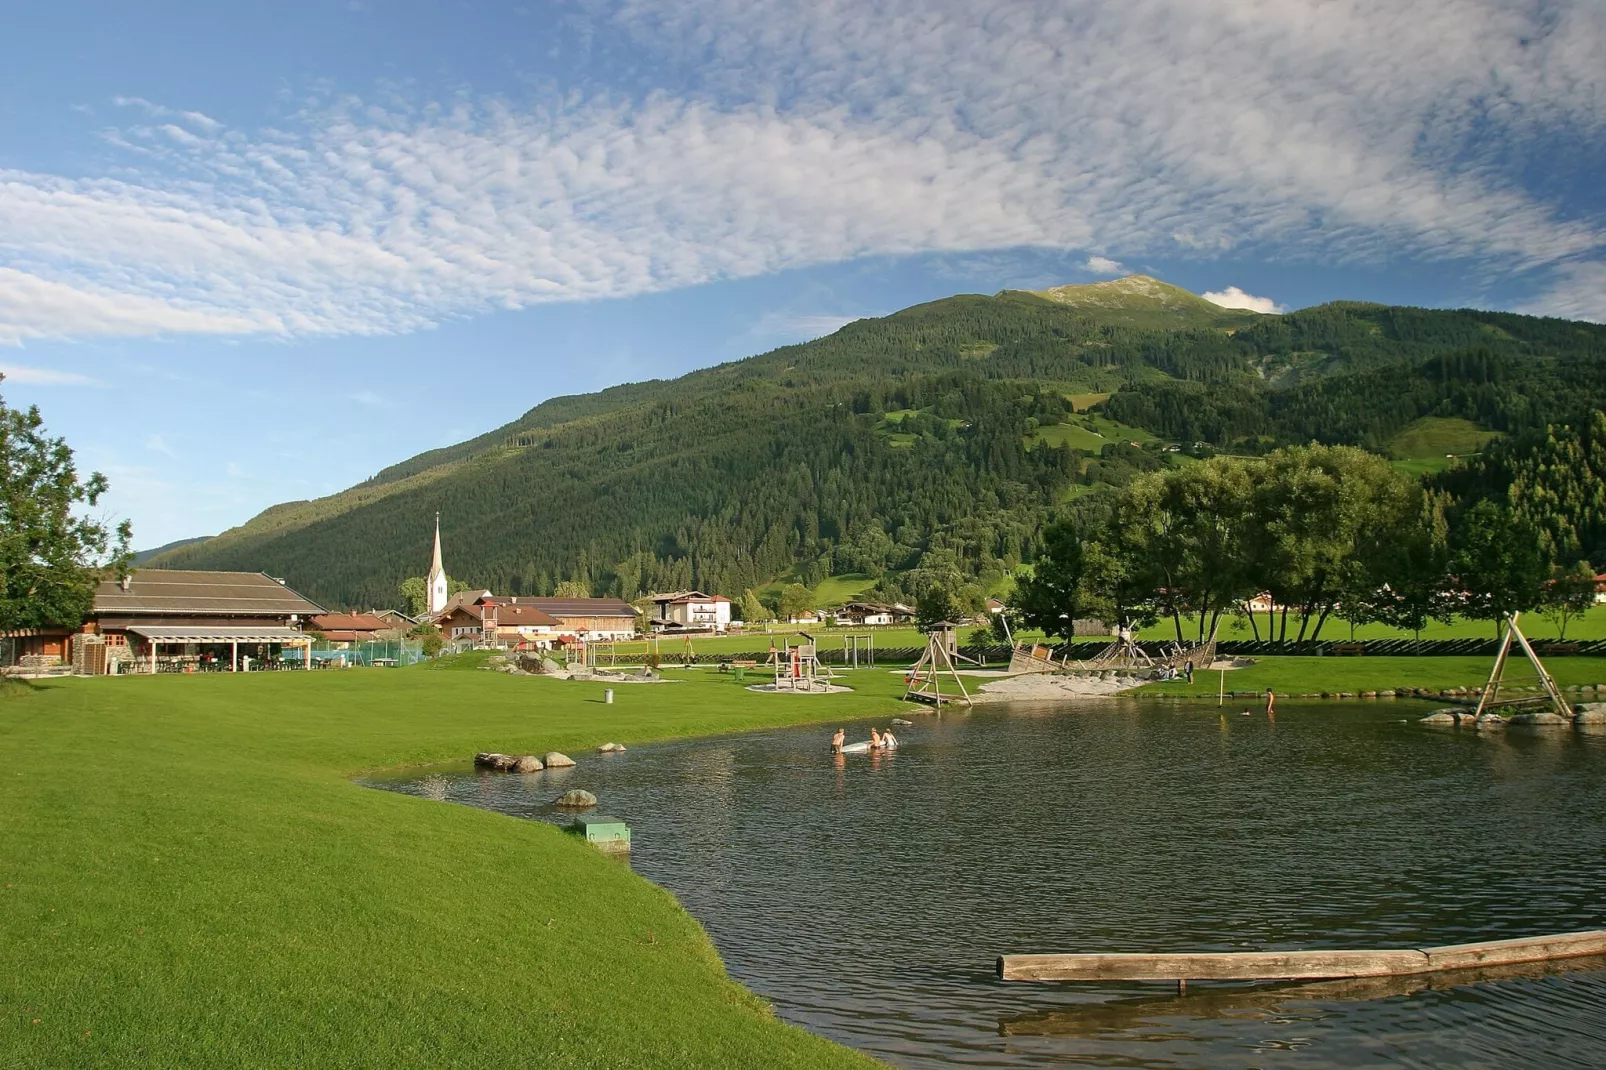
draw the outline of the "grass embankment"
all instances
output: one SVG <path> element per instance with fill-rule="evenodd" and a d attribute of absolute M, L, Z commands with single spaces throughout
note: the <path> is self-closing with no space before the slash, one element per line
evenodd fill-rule
<path fill-rule="evenodd" d="M 1480 687 L 1487 681 L 1493 659 L 1481 657 L 1272 657 L 1259 660 L 1255 665 L 1225 672 L 1225 690 L 1263 692 L 1267 687 L 1285 695 L 1357 694 L 1364 691 L 1415 689 L 1443 690 L 1454 687 Z M 1559 686 L 1606 684 L 1606 658 L 1569 656 L 1549 659 L 1544 664 Z M 1179 681 L 1144 685 L 1140 694 L 1216 697 L 1221 684 L 1219 672 L 1197 672 L 1192 685 Z M 1518 679 L 1531 673 L 1526 661 L 1511 661 L 1507 676 L 1507 683 L 1527 682 Z"/>
<path fill-rule="evenodd" d="M 666 893 L 550 825 L 363 788 L 348 778 L 373 768 L 468 758 L 475 750 L 568 751 L 581 763 L 569 783 L 583 786 L 593 746 L 889 711 L 902 680 L 882 671 L 855 674 L 856 694 L 826 699 L 751 694 L 726 676 L 694 672 L 686 683 L 618 688 L 615 705 L 601 704 L 602 686 L 480 672 L 358 671 L 74 680 L 41 684 L 0 697 L 0 1067 L 145 1066 L 854 1066 L 870 1061 L 774 1019 L 760 1001 L 728 979 L 702 928 Z"/>

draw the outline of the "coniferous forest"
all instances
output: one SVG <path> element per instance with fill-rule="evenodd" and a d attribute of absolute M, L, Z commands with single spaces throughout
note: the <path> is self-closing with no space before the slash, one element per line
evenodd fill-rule
<path fill-rule="evenodd" d="M 1459 516 L 1464 503 L 1497 499 L 1546 532 L 1557 560 L 1606 558 L 1601 422 L 1590 413 L 1606 407 L 1606 326 L 1500 313 L 1336 303 L 1276 317 L 1214 308 L 1196 300 L 1184 311 L 1064 305 L 1035 294 L 1007 291 L 996 296 L 959 296 L 849 325 L 828 337 L 686 375 L 541 403 L 515 422 L 469 442 L 406 461 L 337 496 L 273 507 L 242 527 L 159 556 L 154 566 L 263 569 L 329 606 L 398 605 L 400 582 L 424 569 L 437 509 L 453 579 L 511 594 L 549 594 L 562 582 L 631 599 L 654 589 L 694 587 L 739 597 L 782 576 L 806 584 L 848 572 L 878 579 L 883 594 L 915 597 L 937 584 L 971 602 L 1014 567 L 1038 559 L 1051 524 L 1109 508 L 1117 493 L 1143 474 L 1178 470 L 1217 455 L 1262 459 L 1289 445 L 1355 446 L 1387 458 Z"/>

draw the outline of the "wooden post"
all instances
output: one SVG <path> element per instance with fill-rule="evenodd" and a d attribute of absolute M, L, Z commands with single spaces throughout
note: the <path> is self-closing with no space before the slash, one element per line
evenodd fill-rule
<path fill-rule="evenodd" d="M 1520 614 L 1514 613 L 1509 620 L 1509 631 L 1516 639 L 1536 671 L 1543 687 L 1549 696 L 1558 715 L 1568 717 L 1572 715 L 1571 707 L 1563 697 L 1553 679 L 1545 668 L 1517 625 L 1517 619 Z"/>
<path fill-rule="evenodd" d="M 231 672 L 238 672 L 238 639 L 231 641 Z"/>
<path fill-rule="evenodd" d="M 1225 669 L 1219 670 L 1220 677 L 1220 681 L 1218 689 L 1218 706 L 1224 705 L 1224 691 Z"/>

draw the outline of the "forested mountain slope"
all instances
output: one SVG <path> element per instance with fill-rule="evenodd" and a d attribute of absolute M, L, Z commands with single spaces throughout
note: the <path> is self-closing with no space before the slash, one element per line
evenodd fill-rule
<path fill-rule="evenodd" d="M 1255 453 L 1282 443 L 1314 440 L 1379 448 L 1421 416 L 1457 417 L 1503 433 L 1530 431 L 1606 401 L 1606 327 L 1496 313 L 1335 304 L 1275 317 L 1218 308 L 1183 291 L 1141 278 L 1085 287 L 954 297 L 848 325 L 831 336 L 683 376 L 543 402 L 515 422 L 459 446 L 420 455 L 332 498 L 276 506 L 242 527 L 161 556 L 159 566 L 265 569 L 322 602 L 349 606 L 394 604 L 401 579 L 423 571 L 437 509 L 453 577 L 511 593 L 545 593 L 565 579 L 629 598 L 652 588 L 694 586 L 734 595 L 789 571 L 805 581 L 842 572 L 917 574 L 937 570 L 985 580 L 1034 554 L 1045 519 L 1081 493 L 1211 449 Z M 1072 412 L 1110 394 L 1091 416 Z"/>

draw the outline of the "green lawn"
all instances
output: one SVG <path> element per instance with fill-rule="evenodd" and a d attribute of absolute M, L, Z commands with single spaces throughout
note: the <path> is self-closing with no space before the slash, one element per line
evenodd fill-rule
<path fill-rule="evenodd" d="M 1456 618 L 1449 625 L 1431 620 L 1420 635 L 1423 640 L 1461 638 L 1494 639 L 1499 637 L 1491 621 Z M 1598 605 L 1568 623 L 1567 640 L 1574 641 L 1606 639 L 1606 605 Z M 1521 616 L 1521 628 L 1528 637 L 1535 639 L 1558 639 L 1558 627 L 1550 620 L 1536 612 Z M 1381 624 L 1364 624 L 1353 629 L 1355 639 L 1416 638 L 1413 633 L 1400 631 Z M 1235 618 L 1223 618 L 1219 635 L 1220 639 L 1245 640 L 1254 638 L 1248 622 Z M 1322 639 L 1348 641 L 1352 631 L 1342 619 L 1331 619 L 1322 629 Z M 1163 626 L 1144 632 L 1144 638 L 1166 639 Z M 1257 618 L 1262 639 L 1268 636 L 1268 621 L 1264 614 Z M 1297 622 L 1290 621 L 1290 638 L 1297 632 Z"/>
<path fill-rule="evenodd" d="M 827 699 L 755 695 L 717 673 L 690 673 L 685 683 L 619 689 L 615 705 L 601 704 L 602 686 L 471 671 L 351 670 L 321 672 L 61 680 L 0 693 L 0 1067 L 63 1067 L 773 1066 L 870 1066 L 870 1060 L 778 1022 L 761 1002 L 729 979 L 700 926 L 666 893 L 550 825 L 356 786 L 351 776 L 374 768 L 464 760 L 477 750 L 568 751 L 581 763 L 570 783 L 582 785 L 596 745 L 891 712 L 902 680 L 883 671 L 854 674 L 855 694 Z"/>
<path fill-rule="evenodd" d="M 1255 665 L 1225 672 L 1225 690 L 1262 692 L 1269 687 L 1282 694 L 1307 695 L 1416 688 L 1478 687 L 1484 684 L 1493 665 L 1490 657 L 1328 657 L 1276 657 L 1261 659 Z M 1549 658 L 1545 665 L 1560 686 L 1606 683 L 1606 658 L 1570 656 Z M 1219 672 L 1197 672 L 1192 686 L 1180 681 L 1145 685 L 1140 693 L 1215 697 L 1221 684 Z M 1507 677 L 1511 683 L 1529 671 L 1525 662 L 1513 664 Z"/>

